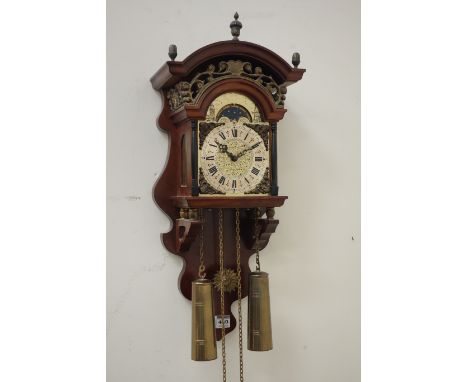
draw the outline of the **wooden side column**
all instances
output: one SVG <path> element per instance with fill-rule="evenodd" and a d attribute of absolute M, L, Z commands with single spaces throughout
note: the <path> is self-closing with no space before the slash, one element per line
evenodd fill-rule
<path fill-rule="evenodd" d="M 197 130 L 198 120 L 192 120 L 191 123 L 192 132 L 191 151 L 191 159 L 192 181 L 192 196 L 199 196 L 198 175 L 198 137 Z"/>
<path fill-rule="evenodd" d="M 271 177 L 272 175 L 271 184 L 271 195 L 276 196 L 278 195 L 279 188 L 278 185 L 278 181 L 277 158 L 277 123 L 273 122 L 271 125 L 272 138 L 271 157 Z"/>

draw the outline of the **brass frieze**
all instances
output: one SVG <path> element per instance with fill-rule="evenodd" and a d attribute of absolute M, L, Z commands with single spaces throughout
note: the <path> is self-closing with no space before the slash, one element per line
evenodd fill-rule
<path fill-rule="evenodd" d="M 200 95 L 212 84 L 224 78 L 242 78 L 251 81 L 265 89 L 272 99 L 275 104 L 278 108 L 283 108 L 286 91 L 286 86 L 277 83 L 272 76 L 264 73 L 262 67 L 256 66 L 254 69 L 251 63 L 238 60 L 229 60 L 227 61 L 221 61 L 216 65 L 210 64 L 205 71 L 197 73 L 190 81 L 182 81 L 178 83 L 172 88 L 168 90 L 167 95 L 169 102 L 170 109 L 173 111 L 185 104 L 194 104 Z"/>

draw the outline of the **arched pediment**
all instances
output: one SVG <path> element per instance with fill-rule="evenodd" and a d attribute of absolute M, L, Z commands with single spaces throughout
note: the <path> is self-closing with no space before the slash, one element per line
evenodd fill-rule
<path fill-rule="evenodd" d="M 230 78 L 235 78 L 249 81 L 265 90 L 271 98 L 276 108 L 280 109 L 284 107 L 284 102 L 287 86 L 301 79 L 305 69 L 293 68 L 283 59 L 279 55 L 264 47 L 253 43 L 235 40 L 214 43 L 203 47 L 194 52 L 182 61 L 167 61 L 151 79 L 153 87 L 157 90 L 164 90 L 169 101 L 169 107 L 173 112 L 183 105 L 194 105 L 206 90 L 217 82 Z"/>
<path fill-rule="evenodd" d="M 183 61 L 169 61 L 165 63 L 151 79 L 152 84 L 155 90 L 158 90 L 171 87 L 178 82 L 191 76 L 195 70 L 205 64 L 207 66 L 218 58 L 220 61 L 228 57 L 241 60 L 250 60 L 262 66 L 264 71 L 270 73 L 282 84 L 286 85 L 296 82 L 302 78 L 305 69 L 294 68 L 278 55 L 270 50 L 260 45 L 244 41 L 228 40 L 207 45 L 197 50 L 191 54 Z"/>

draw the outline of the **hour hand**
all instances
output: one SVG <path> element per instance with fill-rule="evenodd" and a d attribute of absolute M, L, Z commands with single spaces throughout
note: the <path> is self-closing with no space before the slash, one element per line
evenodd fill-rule
<path fill-rule="evenodd" d="M 223 144 L 220 144 L 216 139 L 215 142 L 218 146 L 220 152 L 223 153 L 227 153 L 227 145 Z"/>
<path fill-rule="evenodd" d="M 219 148 L 219 152 L 222 153 L 226 153 L 231 160 L 233 161 L 237 161 L 238 157 L 237 156 L 233 154 L 228 151 L 228 146 L 224 144 L 219 143 L 216 139 L 215 142 L 218 146 Z"/>
<path fill-rule="evenodd" d="M 233 154 L 228 151 L 226 151 L 226 153 L 232 161 L 235 161 L 233 162 L 237 161 L 238 158 L 239 157 Z"/>

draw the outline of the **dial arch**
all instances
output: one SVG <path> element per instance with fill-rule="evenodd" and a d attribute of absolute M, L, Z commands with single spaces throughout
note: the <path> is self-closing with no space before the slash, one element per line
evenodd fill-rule
<path fill-rule="evenodd" d="M 227 78 L 212 84 L 197 100 L 196 104 L 190 105 L 185 105 L 172 113 L 171 117 L 175 123 L 181 123 L 189 119 L 195 119 L 200 120 L 204 118 L 208 111 L 209 105 L 219 96 L 227 92 L 234 92 L 242 94 L 250 98 L 259 108 L 265 121 L 274 122 L 281 120 L 286 112 L 286 108 L 277 108 L 267 91 L 248 80 L 236 78 Z"/>

